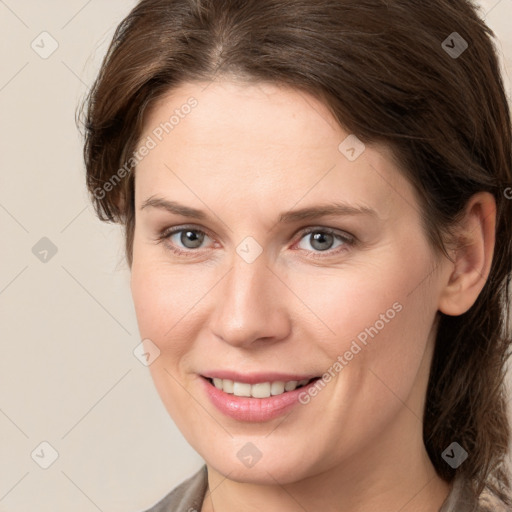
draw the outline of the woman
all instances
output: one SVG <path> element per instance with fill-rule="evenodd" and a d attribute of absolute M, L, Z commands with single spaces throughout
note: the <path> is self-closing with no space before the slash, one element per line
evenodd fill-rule
<path fill-rule="evenodd" d="M 188 441 L 206 461 L 203 469 L 157 503 L 150 511 L 324 510 L 329 511 L 449 511 L 504 510 L 512 505 L 505 456 L 509 441 L 504 378 L 511 337 L 509 284 L 512 272 L 511 129 L 509 112 L 490 32 L 468 1 L 293 0 L 142 0 L 119 26 L 86 105 L 85 156 L 88 186 L 100 219 L 124 224 L 133 298 L 150 371 L 164 405 Z"/>

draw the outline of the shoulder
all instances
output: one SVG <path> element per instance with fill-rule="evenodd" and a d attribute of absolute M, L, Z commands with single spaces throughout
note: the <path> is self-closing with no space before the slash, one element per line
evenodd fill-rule
<path fill-rule="evenodd" d="M 486 487 L 477 499 L 472 492 L 470 481 L 465 479 L 461 476 L 456 476 L 450 493 L 439 512 L 508 512 L 504 504 L 494 495 Z"/>
<path fill-rule="evenodd" d="M 199 471 L 176 487 L 153 506 L 144 512 L 200 512 L 206 491 L 207 487 L 207 468 L 204 464 Z"/>
<path fill-rule="evenodd" d="M 485 489 L 482 493 L 479 498 L 479 505 L 478 512 L 507 512 L 506 506 L 500 499 L 487 489 Z"/>

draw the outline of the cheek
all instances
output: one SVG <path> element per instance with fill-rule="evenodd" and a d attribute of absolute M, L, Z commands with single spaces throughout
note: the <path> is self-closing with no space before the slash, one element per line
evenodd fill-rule
<path fill-rule="evenodd" d="M 183 433 L 189 430 L 189 422 L 200 415 L 200 411 L 195 410 L 194 403 L 190 403 L 190 395 L 187 390 L 190 383 L 182 374 L 181 369 L 186 363 L 192 344 L 189 340 L 195 335 L 189 330 L 196 322 L 192 321 L 194 314 L 193 306 L 201 298 L 200 290 L 194 290 L 186 273 L 175 268 L 171 270 L 160 262 L 134 258 L 131 277 L 131 289 L 141 339 L 149 339 L 160 349 L 160 355 L 149 367 L 155 387 L 165 407 Z"/>
<path fill-rule="evenodd" d="M 171 264 L 162 258 L 149 255 L 146 257 L 134 258 L 131 275 L 131 290 L 140 334 L 142 338 L 149 338 L 158 346 L 168 365 L 173 365 L 172 361 L 179 361 L 191 348 L 204 319 L 198 315 L 204 315 L 205 305 L 209 303 L 207 295 L 218 279 L 217 274 L 210 269 L 192 265 L 181 265 Z"/>
<path fill-rule="evenodd" d="M 360 265 L 348 265 L 344 268 L 314 274 L 302 272 L 300 279 L 291 277 L 294 293 L 304 301 L 302 323 L 307 318 L 311 331 L 316 326 L 315 344 L 327 357 L 330 365 L 340 362 L 335 368 L 328 367 L 337 374 L 346 369 L 344 378 L 364 379 L 369 392 L 373 382 L 376 391 L 385 384 L 379 384 L 376 376 L 380 377 L 398 396 L 405 397 L 413 385 L 419 369 L 436 313 L 435 292 L 428 277 L 432 264 L 428 251 L 420 242 L 407 258 L 388 247 L 379 254 L 372 255 L 372 264 Z"/>
<path fill-rule="evenodd" d="M 318 332 L 317 341 L 323 340 L 326 347 L 331 345 L 337 349 L 342 348 L 346 342 L 359 337 L 362 342 L 376 330 L 382 332 L 391 330 L 392 326 L 404 326 L 409 318 L 417 326 L 417 316 L 424 318 L 425 311 L 430 308 L 428 285 L 424 277 L 428 274 L 429 262 L 423 258 L 413 258 L 414 264 L 398 260 L 379 259 L 377 254 L 374 263 L 361 265 L 355 264 L 339 269 L 330 269 L 324 272 L 297 272 L 288 276 L 287 283 L 294 292 L 295 297 L 288 293 L 289 305 L 297 304 L 296 310 L 301 312 L 302 320 L 308 319 L 308 325 L 317 326 Z M 422 281 L 425 282 L 414 291 L 415 286 Z"/>
<path fill-rule="evenodd" d="M 132 268 L 131 287 L 133 300 L 141 336 L 149 338 L 158 343 L 164 339 L 166 333 L 171 330 L 179 317 L 185 314 L 187 304 L 193 296 L 192 290 L 188 293 L 184 293 L 184 276 L 176 272 L 161 272 L 162 267 L 157 264 L 134 262 Z"/>
<path fill-rule="evenodd" d="M 161 322 L 156 323 L 155 320 L 162 317 L 165 306 L 163 302 L 166 297 L 163 293 L 161 285 L 153 272 L 147 270 L 148 267 L 135 260 L 132 266 L 131 275 L 131 291 L 137 318 L 140 334 L 142 338 L 156 339 L 154 328 L 160 326 Z"/>

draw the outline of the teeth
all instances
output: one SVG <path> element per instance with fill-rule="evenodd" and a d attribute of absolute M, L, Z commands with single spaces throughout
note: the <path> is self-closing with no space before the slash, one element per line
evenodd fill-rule
<path fill-rule="evenodd" d="M 251 396 L 255 398 L 265 398 L 270 397 L 271 393 L 271 384 L 269 383 L 258 383 L 251 386 L 250 385 L 251 391 Z"/>
<path fill-rule="evenodd" d="M 251 395 L 251 385 L 247 383 L 244 383 L 234 382 L 233 390 L 233 394 L 236 396 L 245 397 L 250 397 Z"/>
<path fill-rule="evenodd" d="M 271 395 L 278 395 L 284 393 L 285 389 L 285 383 L 283 382 L 273 382 L 271 385 L 271 390 L 270 388 Z"/>
<path fill-rule="evenodd" d="M 271 383 L 267 382 L 252 384 L 237 382 L 227 379 L 213 378 L 213 383 L 216 388 L 230 394 L 243 397 L 266 398 L 272 396 L 283 394 L 285 392 L 294 390 L 298 387 L 306 385 L 309 381 L 308 379 L 297 381 L 291 381 L 285 382 L 279 381 Z"/>
<path fill-rule="evenodd" d="M 285 391 L 292 391 L 295 389 L 296 389 L 298 381 L 290 381 L 285 383 Z"/>
<path fill-rule="evenodd" d="M 216 385 L 219 389 L 221 389 L 227 393 L 231 393 L 231 395 L 234 391 L 234 383 L 232 380 L 224 379 L 218 379 L 220 382 L 218 386 Z"/>

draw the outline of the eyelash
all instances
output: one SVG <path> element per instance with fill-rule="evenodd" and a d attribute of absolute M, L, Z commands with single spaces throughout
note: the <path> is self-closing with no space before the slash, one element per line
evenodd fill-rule
<path fill-rule="evenodd" d="M 298 249 L 313 253 L 307 257 L 314 258 L 323 258 L 339 254 L 348 250 L 357 243 L 357 239 L 353 236 L 345 233 L 343 234 L 337 230 L 331 228 L 315 226 L 306 228 L 299 232 L 298 243 L 307 235 L 313 233 L 320 233 L 333 235 L 337 239 L 343 242 L 343 245 L 335 249 L 331 249 L 324 251 L 308 251 L 304 249 Z M 193 226 L 185 226 L 187 225 L 165 229 L 159 234 L 156 240 L 157 243 L 167 242 L 170 238 L 174 234 L 186 231 L 192 231 L 202 233 L 211 238 L 214 238 L 206 231 Z M 189 257 L 197 256 L 201 249 L 192 249 L 182 250 L 169 243 L 164 244 L 173 252 L 181 256 L 182 255 Z"/>

